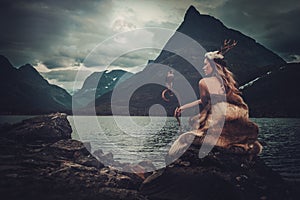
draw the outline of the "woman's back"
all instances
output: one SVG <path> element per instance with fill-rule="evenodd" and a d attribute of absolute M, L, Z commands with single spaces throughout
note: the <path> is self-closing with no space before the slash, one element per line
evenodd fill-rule
<path fill-rule="evenodd" d="M 217 77 L 213 76 L 211 77 L 207 77 L 202 79 L 201 81 L 204 85 L 204 88 L 199 88 L 206 90 L 205 93 L 205 95 L 216 94 L 225 94 L 225 90 L 223 85 Z M 204 94 L 202 91 L 201 94 Z"/>
<path fill-rule="evenodd" d="M 206 77 L 201 80 L 200 81 L 200 96 L 204 106 L 208 103 L 209 100 L 210 104 L 209 106 L 215 105 L 212 107 L 214 108 L 206 108 L 216 114 L 221 116 L 224 115 L 226 116 L 225 120 L 233 120 L 241 118 L 243 118 L 247 119 L 249 115 L 248 114 L 248 108 L 244 101 L 243 100 L 238 94 L 234 94 L 233 92 L 226 94 L 224 85 L 221 82 L 217 77 L 213 76 L 209 77 Z M 202 113 L 203 117 L 204 113 Z"/>

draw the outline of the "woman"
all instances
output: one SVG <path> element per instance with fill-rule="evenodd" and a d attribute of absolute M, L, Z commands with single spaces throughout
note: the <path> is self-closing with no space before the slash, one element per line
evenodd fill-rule
<path fill-rule="evenodd" d="M 190 119 L 192 130 L 181 135 L 172 146 L 169 151 L 169 155 L 174 156 L 178 158 L 189 146 L 193 141 L 195 144 L 195 136 L 202 138 L 196 141 L 203 143 L 203 139 L 207 136 L 205 142 L 208 144 L 224 147 L 224 148 L 239 147 L 243 148 L 247 152 L 257 154 L 261 151 L 262 147 L 257 140 L 258 129 L 257 125 L 250 121 L 248 115 L 248 107 L 241 97 L 232 73 L 227 68 L 224 60 L 224 52 L 227 52 L 231 48 L 236 45 L 236 41 L 230 46 L 228 41 L 225 41 L 223 50 L 211 52 L 205 53 L 204 65 L 203 69 L 205 77 L 199 81 L 200 99 L 182 106 L 176 109 L 174 115 L 178 118 L 183 111 L 189 108 L 202 104 L 203 108 L 199 115 L 198 115 Z"/>

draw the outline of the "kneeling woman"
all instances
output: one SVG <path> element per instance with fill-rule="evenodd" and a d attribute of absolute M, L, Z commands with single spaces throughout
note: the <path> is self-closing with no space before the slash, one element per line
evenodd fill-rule
<path fill-rule="evenodd" d="M 222 50 L 219 51 L 209 52 L 205 54 L 204 65 L 203 69 L 205 77 L 199 81 L 200 99 L 177 108 L 174 115 L 177 117 L 186 109 L 202 104 L 203 109 L 199 114 L 190 120 L 192 130 L 179 136 L 168 152 L 170 157 L 177 158 L 186 151 L 190 144 L 196 141 L 194 136 L 198 136 L 198 142 L 201 141 L 206 148 L 201 152 L 204 156 L 198 155 L 202 157 L 205 156 L 214 145 L 226 148 L 239 147 L 252 154 L 257 154 L 261 151 L 262 147 L 257 140 L 258 130 L 258 126 L 249 120 L 248 107 L 240 95 L 240 91 L 236 88 L 236 82 L 233 77 L 233 74 L 227 69 Z M 235 42 L 232 46 L 223 48 L 227 51 L 236 44 Z"/>

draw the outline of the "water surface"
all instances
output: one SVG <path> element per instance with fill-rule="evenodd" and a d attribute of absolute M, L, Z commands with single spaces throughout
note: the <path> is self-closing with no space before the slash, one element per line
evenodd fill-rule
<path fill-rule="evenodd" d="M 164 161 L 164 157 L 172 141 L 177 138 L 179 134 L 177 122 L 173 117 L 165 118 L 155 117 L 151 124 L 148 117 L 132 117 L 133 120 L 139 127 L 126 122 L 126 130 L 121 130 L 124 128 L 119 128 L 112 116 L 101 116 L 95 117 L 85 116 L 81 116 L 80 121 L 80 126 L 83 133 L 78 134 L 74 123 L 73 116 L 67 116 L 73 129 L 72 138 L 80 140 L 84 142 L 90 142 L 92 145 L 92 150 L 102 149 L 105 153 L 112 152 L 115 159 L 124 162 L 137 162 L 145 159 L 149 159 L 154 161 L 158 167 L 163 165 Z M 264 160 L 266 164 L 279 173 L 287 180 L 300 181 L 300 119 L 294 118 L 252 118 L 251 120 L 258 124 L 260 130 L 259 139 L 264 145 L 263 151 L 260 157 Z M 0 124 L 7 123 L 16 123 L 34 116 L 19 115 L 21 116 L 0 116 Z M 91 118 L 96 118 L 97 124 L 91 123 Z M 119 120 L 127 122 L 125 117 L 118 117 Z M 141 127 L 146 127 L 141 130 Z"/>
<path fill-rule="evenodd" d="M 73 137 L 85 141 L 91 142 L 94 150 L 98 148 L 102 149 L 106 152 L 112 152 L 117 161 L 126 162 L 137 162 L 146 158 L 142 155 L 148 155 L 150 159 L 157 163 L 164 162 L 163 155 L 165 155 L 172 141 L 177 138 L 179 134 L 177 122 L 174 118 L 167 118 L 166 123 L 164 118 L 157 117 L 152 126 L 147 127 L 147 130 L 142 131 L 135 126 L 127 126 L 127 133 L 117 126 L 112 116 L 98 116 L 97 118 L 104 134 L 99 134 L 99 127 L 92 126 L 88 122 L 90 117 L 83 116 L 81 120 L 87 120 L 81 124 L 85 127 L 86 132 L 78 136 L 71 116 L 69 119 L 74 130 Z M 264 145 L 263 153 L 260 156 L 265 162 L 270 167 L 281 174 L 285 179 L 290 180 L 300 181 L 300 119 L 290 118 L 252 118 L 251 120 L 258 124 L 260 130 L 259 139 Z M 149 124 L 149 117 L 133 117 L 133 121 L 142 126 Z M 119 150 L 114 151 L 115 147 Z"/>

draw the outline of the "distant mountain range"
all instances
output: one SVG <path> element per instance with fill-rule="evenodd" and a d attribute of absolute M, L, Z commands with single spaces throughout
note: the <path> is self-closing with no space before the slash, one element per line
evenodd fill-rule
<path fill-rule="evenodd" d="M 18 69 L 12 66 L 8 59 L 1 55 L 0 56 L 0 91 L 1 95 L 0 104 L 0 114 L 40 114 L 56 112 L 65 112 L 71 114 L 72 107 L 72 96 L 67 91 L 60 87 L 49 83 L 39 73 L 32 65 L 28 64 L 22 66 Z M 81 89 L 76 92 L 73 97 L 76 101 L 75 103 L 76 107 L 84 107 L 94 99 L 112 90 L 116 85 L 129 78 L 134 74 L 121 70 L 111 70 L 113 71 L 95 72 L 86 79 Z"/>
<path fill-rule="evenodd" d="M 238 45 L 225 55 L 230 70 L 234 73 L 241 87 L 245 101 L 249 105 L 251 117 L 300 117 L 299 108 L 300 95 L 298 85 L 296 81 L 300 74 L 300 63 L 288 64 L 280 57 L 251 38 L 235 30 L 227 28 L 222 22 L 212 16 L 200 14 L 192 5 L 187 11 L 183 21 L 177 31 L 189 36 L 203 46 L 206 51 L 216 50 L 220 48 L 225 38 L 238 41 Z M 168 103 L 161 98 L 161 93 L 164 89 L 166 73 L 173 68 L 175 72 L 174 89 L 179 93 L 181 105 L 196 98 L 192 95 L 186 95 L 186 84 L 190 85 L 194 95 L 199 97 L 198 82 L 202 77 L 194 67 L 184 59 L 173 53 L 166 51 L 166 47 L 176 47 L 175 52 L 184 51 L 189 60 L 197 61 L 196 67 L 202 68 L 204 52 L 198 52 L 190 46 L 185 44 L 178 45 L 178 33 L 175 33 L 169 40 L 160 54 L 155 60 L 148 63 L 144 70 L 136 74 L 132 74 L 121 70 L 98 72 L 92 74 L 85 81 L 81 89 L 74 94 L 75 103 L 78 107 L 78 111 L 82 114 L 89 114 L 96 109 L 98 115 L 112 115 L 111 103 L 117 111 L 113 114 L 127 115 L 128 110 L 131 115 L 148 115 L 150 107 L 156 104 L 162 105 L 169 116 L 173 115 L 174 109 L 178 106 L 179 100 L 173 95 Z M 72 104 L 72 97 L 63 89 L 57 86 L 49 84 L 32 66 L 27 64 L 17 69 L 13 67 L 5 57 L 0 56 L 0 90 L 1 94 L 0 105 L 0 114 L 37 114 L 53 112 L 71 112 Z M 112 99 L 112 90 L 119 92 L 117 98 Z M 155 109 L 151 111 L 160 115 L 161 109 Z M 91 99 L 95 99 L 95 104 L 91 103 Z"/>
<path fill-rule="evenodd" d="M 84 82 L 82 88 L 73 95 L 73 100 L 77 100 L 76 101 L 80 107 L 85 106 L 93 100 L 112 90 L 117 85 L 127 79 L 131 77 L 133 74 L 129 72 L 121 70 L 113 70 L 111 71 L 95 72 L 88 77 L 87 78 Z"/>
<path fill-rule="evenodd" d="M 56 112 L 64 112 L 71 113 L 71 107 L 72 97 L 63 89 L 55 85 L 50 84 L 36 71 L 34 67 L 29 64 L 22 66 L 18 69 L 12 66 L 8 59 L 0 55 L 0 92 L 1 96 L 0 103 L 0 114 L 36 114 Z"/>

